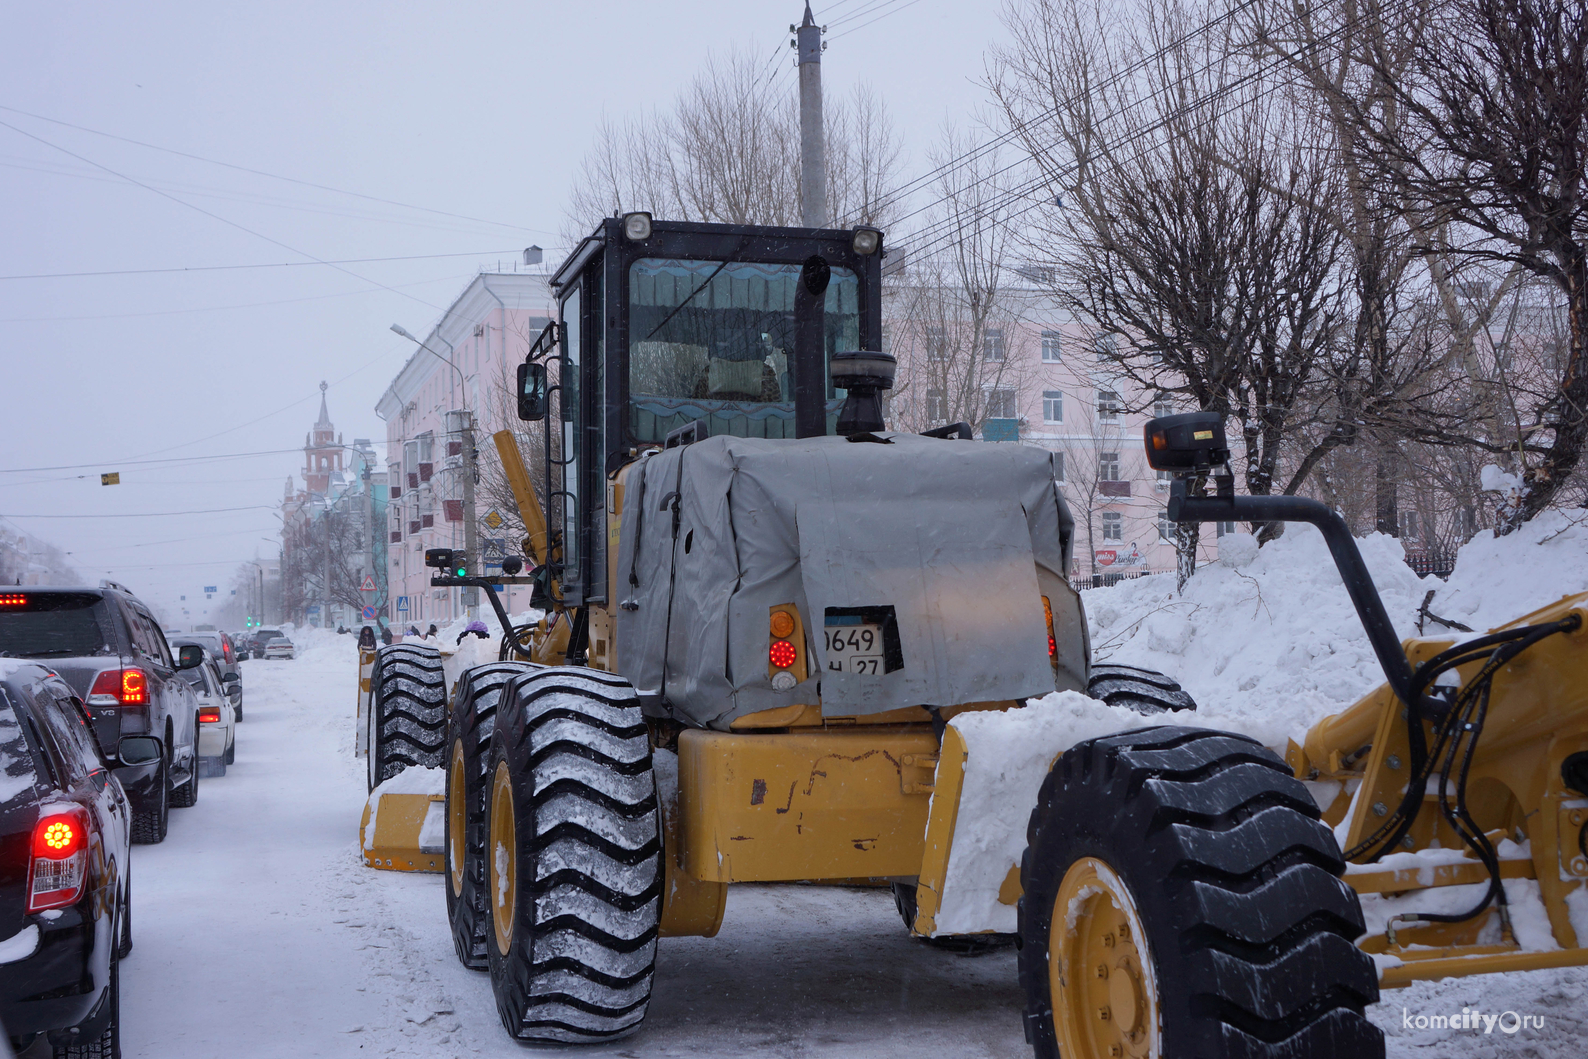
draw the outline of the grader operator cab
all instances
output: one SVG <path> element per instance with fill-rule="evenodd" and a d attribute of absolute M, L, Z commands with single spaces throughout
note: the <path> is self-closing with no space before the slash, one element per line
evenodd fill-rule
<path fill-rule="evenodd" d="M 520 1041 L 593 1043 L 635 1031 L 649 1006 L 658 937 L 716 934 L 731 883 L 785 881 L 888 884 L 913 935 L 960 947 L 1017 943 L 1027 1037 L 1039 1056 L 1382 1055 L 1382 1034 L 1363 1017 L 1381 977 L 1365 947 L 1405 980 L 1420 977 L 1420 934 L 1372 947 L 1357 894 L 1420 887 L 1416 868 L 1349 875 L 1331 827 L 1351 809 L 1352 844 L 1382 823 L 1420 849 L 1442 833 L 1384 771 L 1400 683 L 1319 726 L 1289 764 L 1247 736 L 1176 725 L 1138 728 L 1078 743 L 1034 700 L 1076 691 L 1148 715 L 1195 709 L 1178 684 L 1156 673 L 1092 664 L 1081 597 L 1067 582 L 1074 525 L 1045 450 L 968 441 L 963 423 L 918 435 L 885 430 L 880 395 L 892 383 L 893 359 L 880 351 L 881 233 L 668 223 L 636 213 L 603 221 L 553 275 L 560 310 L 519 371 L 522 417 L 546 423 L 537 483 L 508 431 L 495 438 L 526 525 L 526 575 L 487 578 L 438 554 L 435 585 L 534 583 L 546 616 L 516 629 L 488 590 L 505 632 L 499 645 L 394 644 L 364 658 L 361 705 L 372 792 L 363 847 L 374 866 L 441 871 L 459 960 L 488 973 L 504 1025 Z M 1177 417 L 1148 424 L 1153 465 L 1198 476 L 1226 461 L 1221 423 Z M 1220 478 L 1215 498 L 1176 482 L 1173 515 L 1201 519 L 1291 518 L 1292 509 L 1247 510 Z M 1463 689 L 1411 761 L 1425 783 L 1447 746 Z M 1458 928 L 1434 944 L 1471 944 L 1451 959 L 1514 959 L 1515 940 L 1466 939 Z M 1300 779 L 1362 779 L 1323 814 Z M 1587 692 L 1553 677 L 1538 705 L 1573 702 L 1581 744 Z M 1002 766 L 1012 733 L 1041 770 L 1025 785 Z M 1477 669 L 1498 703 L 1506 675 L 1458 650 L 1440 663 Z M 1532 650 L 1553 666 L 1583 635 L 1563 632 Z M 1533 858 L 1554 857 L 1565 831 L 1533 831 Z M 1503 820 L 1521 827 L 1541 802 L 1530 789 Z M 1550 913 L 1563 949 L 1580 957 L 1568 920 Z M 1368 816 L 1366 796 L 1401 806 L 1393 819 Z M 1478 860 L 1440 871 L 1467 883 Z M 1523 871 L 1501 857 L 1498 875 Z"/>

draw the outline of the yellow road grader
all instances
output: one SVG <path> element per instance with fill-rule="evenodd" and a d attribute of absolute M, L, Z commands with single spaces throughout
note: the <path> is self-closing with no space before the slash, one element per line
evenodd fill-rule
<path fill-rule="evenodd" d="M 363 842 L 371 866 L 442 872 L 458 958 L 488 973 L 505 1028 L 524 1042 L 599 1042 L 634 1032 L 649 1006 L 659 937 L 716 934 L 731 883 L 790 881 L 889 884 L 909 931 L 941 945 L 1017 944 L 1026 1036 L 1038 1056 L 1369 1056 L 1383 1053 L 1383 1036 L 1363 1015 L 1381 989 L 1424 978 L 1588 963 L 1588 688 L 1581 594 L 1481 636 L 1398 641 L 1344 523 L 1311 500 L 1235 496 L 1222 423 L 1202 412 L 1153 420 L 1145 430 L 1149 463 L 1175 473 L 1170 517 L 1190 521 L 1309 521 L 1324 531 L 1388 682 L 1280 756 L 1243 735 L 1185 725 L 1195 705 L 1169 678 L 1092 662 L 1081 598 L 1067 582 L 1074 526 L 1045 450 L 974 442 L 963 423 L 915 436 L 883 429 L 882 401 L 895 365 L 879 348 L 882 233 L 674 223 L 635 213 L 603 221 L 552 276 L 560 311 L 518 370 L 520 419 L 544 424 L 544 481 L 534 483 L 511 432 L 495 439 L 525 522 L 531 574 L 483 578 L 454 552 L 432 551 L 433 584 L 484 586 L 505 631 L 500 644 L 452 651 L 401 643 L 365 655 L 360 728 L 372 793 Z M 1057 692 L 1085 694 L 1154 719 L 1080 742 L 1036 700 Z M 546 617 L 514 629 L 490 585 L 533 582 Z M 1509 905 L 1525 897 L 1547 913 L 1548 939 L 1514 929 Z M 1395 911 L 1369 932 L 1361 894 Z"/>

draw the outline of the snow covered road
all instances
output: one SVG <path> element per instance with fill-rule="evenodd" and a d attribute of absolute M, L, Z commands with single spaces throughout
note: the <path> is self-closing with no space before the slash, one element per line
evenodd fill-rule
<path fill-rule="evenodd" d="M 135 848 L 134 951 L 122 968 L 125 1055 L 182 1059 L 348 1056 L 525 1056 L 500 1027 L 487 975 L 462 969 L 452 953 L 440 876 L 376 872 L 358 863 L 357 826 L 364 795 L 362 764 L 352 756 L 355 667 L 352 638 L 308 640 L 297 661 L 249 661 L 244 672 L 247 719 L 239 728 L 237 760 L 226 777 L 203 780 L 198 806 L 173 812 L 170 838 L 160 846 Z M 641 1033 L 605 1048 L 548 1050 L 564 1056 L 906 1056 L 1025 1057 L 1013 952 L 959 958 L 908 939 L 885 892 L 794 886 L 733 887 L 722 932 L 716 939 L 663 939 L 651 1013 Z M 1523 1056 L 1578 1059 L 1588 1036 L 1588 973 L 1569 971 L 1449 980 L 1388 994 L 1373 1014 L 1389 1035 L 1391 1057 Z M 1469 1031 L 1403 1028 L 1403 1017 L 1448 1015 L 1474 1003 L 1492 1015 L 1508 1010 L 1545 1017 L 1544 1029 Z"/>

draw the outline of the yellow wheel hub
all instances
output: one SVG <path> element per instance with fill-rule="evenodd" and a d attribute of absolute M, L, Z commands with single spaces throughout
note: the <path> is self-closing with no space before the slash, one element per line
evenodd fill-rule
<path fill-rule="evenodd" d="M 455 746 L 449 766 L 447 800 L 448 823 L 450 834 L 448 848 L 450 884 L 454 898 L 461 897 L 464 868 L 466 815 L 464 759 L 460 740 Z"/>
<path fill-rule="evenodd" d="M 506 762 L 498 762 L 493 776 L 489 819 L 488 876 L 494 933 L 499 955 L 508 956 L 512 942 L 516 905 L 516 837 L 511 778 Z"/>
<path fill-rule="evenodd" d="M 1049 941 L 1049 980 L 1059 1052 L 1068 1059 L 1103 1059 L 1107 1057 L 1143 1058 L 1160 1056 L 1159 1006 L 1152 960 L 1135 902 L 1126 886 L 1105 862 L 1088 856 L 1071 864 L 1059 888 L 1053 909 Z"/>

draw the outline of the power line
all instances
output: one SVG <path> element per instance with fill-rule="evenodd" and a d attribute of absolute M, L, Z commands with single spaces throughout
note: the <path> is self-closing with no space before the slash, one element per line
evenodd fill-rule
<path fill-rule="evenodd" d="M 271 505 L 251 505 L 242 507 L 168 512 L 110 513 L 35 514 L 6 514 L 7 519 L 23 518 L 40 519 L 161 517 L 209 514 L 257 510 L 266 510 L 275 511 L 275 507 Z"/>
<path fill-rule="evenodd" d="M 22 280 L 200 272 L 299 267 L 318 265 L 338 266 L 336 265 L 444 259 L 466 257 L 489 257 L 507 254 L 516 256 L 520 250 L 496 251 L 399 256 L 355 259 L 337 259 L 284 262 L 267 262 L 243 264 L 132 269 L 6 275 L 0 276 L 0 280 Z M 374 282 L 361 277 L 354 277 L 364 282 Z"/>
<path fill-rule="evenodd" d="M 287 250 L 342 272 L 366 283 L 377 282 L 343 267 L 317 258 L 313 255 L 175 196 L 67 149 L 9 123 L 0 120 L 0 127 L 4 127 L 88 164 L 92 165 L 171 201 Z M 413 295 L 378 284 L 395 293 L 443 312 L 439 307 Z"/>
<path fill-rule="evenodd" d="M 0 104 L 2 110 L 80 131 L 161 152 L 251 174 L 389 205 L 453 218 L 548 235 L 556 234 L 545 230 L 484 219 L 415 205 L 251 168 L 149 143 L 25 111 Z"/>

